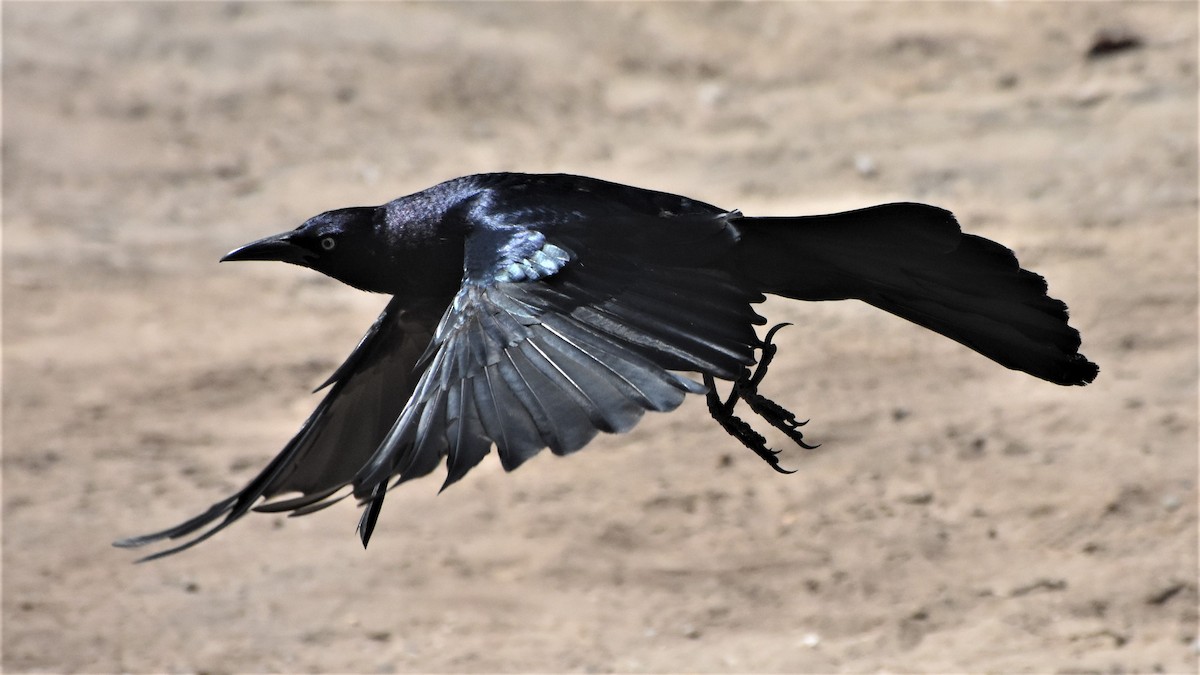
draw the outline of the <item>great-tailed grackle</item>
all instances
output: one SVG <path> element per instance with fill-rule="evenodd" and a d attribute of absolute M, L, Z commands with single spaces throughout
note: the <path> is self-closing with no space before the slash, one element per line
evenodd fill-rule
<path fill-rule="evenodd" d="M 571 175 L 484 174 L 458 178 L 376 207 L 345 208 L 317 215 L 295 230 L 255 241 L 226 255 L 222 260 L 276 260 L 309 267 L 356 288 L 395 296 L 349 357 L 320 388 L 331 388 L 294 438 L 244 489 L 177 527 L 115 542 L 124 548 L 201 533 L 151 559 L 189 548 L 252 510 L 307 514 L 352 494 L 365 506 L 358 533 L 366 546 L 388 487 L 430 473 L 446 457 L 448 487 L 481 461 L 494 444 L 504 468 L 511 471 L 546 447 L 561 455 L 580 450 L 599 432 L 627 432 L 647 410 L 670 411 L 689 393 L 707 394 L 711 415 L 736 438 L 781 471 L 764 438 L 733 413 L 738 402 L 803 446 L 800 420 L 756 391 L 774 353 L 773 329 L 760 339 L 753 328 L 766 322 L 752 308 L 768 293 L 801 300 L 858 299 L 935 331 L 1009 367 L 1060 385 L 1086 385 L 1099 369 L 1079 353 L 1080 335 L 1068 325 L 1066 304 L 1048 296 L 1043 278 L 1020 267 L 1012 251 L 990 240 L 963 233 L 950 211 L 917 203 L 894 203 L 831 215 L 755 218 L 679 196 Z M 734 383 L 727 398 L 717 395 L 716 377 Z M 700 373 L 702 385 L 680 374 Z"/>

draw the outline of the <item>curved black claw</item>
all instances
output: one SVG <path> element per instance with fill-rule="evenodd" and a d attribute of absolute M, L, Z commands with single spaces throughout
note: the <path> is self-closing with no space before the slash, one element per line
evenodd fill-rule
<path fill-rule="evenodd" d="M 783 328 L 794 325 L 789 322 L 781 322 L 772 327 L 767 333 L 763 340 L 764 345 L 772 346 L 774 335 Z"/>

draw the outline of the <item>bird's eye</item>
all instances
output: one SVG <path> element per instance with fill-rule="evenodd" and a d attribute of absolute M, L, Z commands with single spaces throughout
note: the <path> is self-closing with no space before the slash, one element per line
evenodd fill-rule
<path fill-rule="evenodd" d="M 330 251 L 334 249 L 336 245 L 335 238 L 327 236 L 321 239 L 320 244 L 323 250 Z"/>

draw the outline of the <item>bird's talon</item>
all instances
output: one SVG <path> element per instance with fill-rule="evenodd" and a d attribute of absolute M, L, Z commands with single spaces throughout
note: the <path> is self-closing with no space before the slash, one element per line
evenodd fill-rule
<path fill-rule="evenodd" d="M 766 346 L 773 346 L 772 342 L 775 334 L 784 327 L 788 327 L 792 325 L 790 322 L 781 322 L 772 327 L 767 333 L 763 341 Z"/>

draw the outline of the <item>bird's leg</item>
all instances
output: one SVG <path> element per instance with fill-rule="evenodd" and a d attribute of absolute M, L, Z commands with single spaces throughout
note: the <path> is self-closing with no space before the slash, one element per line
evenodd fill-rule
<path fill-rule="evenodd" d="M 795 470 L 786 470 L 780 467 L 777 452 L 767 447 L 765 438 L 759 434 L 746 422 L 733 414 L 733 409 L 737 402 L 739 395 L 735 387 L 726 401 L 722 401 L 716 387 L 714 377 L 704 373 L 703 380 L 708 389 L 706 397 L 710 413 L 723 429 L 769 464 L 772 468 L 781 473 L 793 473 Z"/>
<path fill-rule="evenodd" d="M 753 371 L 746 367 L 734 383 L 728 396 L 722 401 L 712 376 L 705 374 L 703 380 L 708 389 L 706 397 L 710 414 L 728 433 L 754 452 L 776 470 L 782 473 L 794 473 L 779 467 L 778 452 L 767 447 L 765 438 L 757 432 L 746 422 L 733 413 L 738 401 L 745 401 L 751 410 L 805 449 L 813 449 L 819 446 L 805 443 L 799 428 L 808 422 L 797 420 L 794 414 L 758 392 L 757 388 L 764 378 L 777 350 L 772 341 L 776 332 L 789 324 L 781 323 L 771 328 L 758 346 L 761 356 Z"/>
<path fill-rule="evenodd" d="M 763 379 L 777 351 L 777 347 L 772 341 L 776 332 L 791 324 L 781 322 L 769 330 L 760 347 L 761 357 L 752 374 L 738 379 L 733 386 L 733 393 L 739 398 L 745 401 L 753 411 L 773 426 L 783 432 L 794 442 L 806 449 L 814 449 L 820 446 L 807 444 L 798 428 L 807 424 L 808 420 L 800 421 L 796 419 L 795 415 L 772 400 L 758 393 L 757 388 Z"/>

